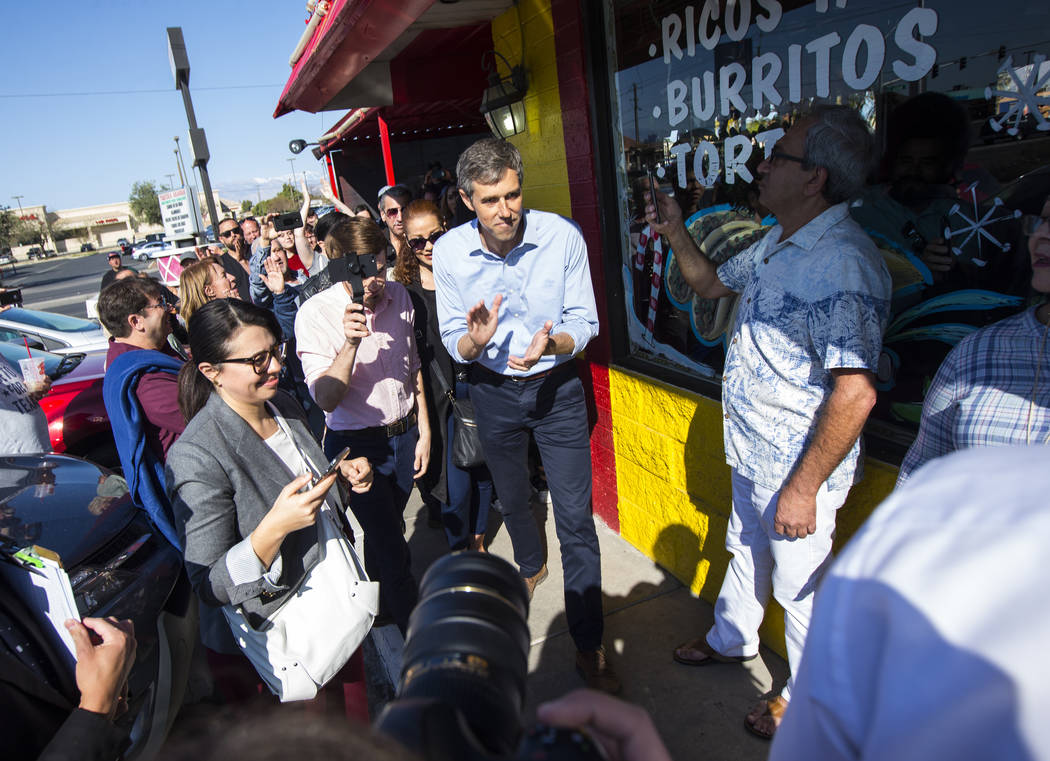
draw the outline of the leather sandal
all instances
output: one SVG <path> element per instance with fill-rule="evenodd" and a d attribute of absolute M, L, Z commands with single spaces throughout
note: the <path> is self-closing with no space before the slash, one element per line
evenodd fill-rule
<path fill-rule="evenodd" d="M 673 652 L 673 659 L 680 664 L 692 666 L 702 666 L 714 663 L 740 663 L 750 661 L 757 656 L 727 656 L 717 652 L 706 642 L 706 636 L 701 636 L 677 646 Z M 690 650 L 697 651 L 704 653 L 704 657 L 697 658 L 686 655 L 682 652 Z"/>
<path fill-rule="evenodd" d="M 764 705 L 757 717 L 753 721 L 749 713 L 745 718 L 745 726 L 752 734 L 763 739 L 770 740 L 772 739 L 779 724 L 788 705 L 788 701 L 780 696 L 778 696 L 770 700 L 763 701 Z M 759 729 L 757 725 L 759 720 L 767 716 L 772 718 L 774 725 L 774 730 L 769 732 Z"/>

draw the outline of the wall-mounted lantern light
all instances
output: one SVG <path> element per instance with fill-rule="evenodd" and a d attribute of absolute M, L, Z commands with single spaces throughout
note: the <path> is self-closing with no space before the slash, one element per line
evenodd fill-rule
<path fill-rule="evenodd" d="M 498 137 L 505 138 L 525 132 L 527 128 L 523 99 L 527 91 L 527 84 L 525 71 L 521 65 L 511 67 L 506 58 L 496 51 L 487 51 L 482 57 L 482 67 L 489 75 L 489 84 L 482 98 L 481 110 L 492 133 Z M 501 58 L 510 72 L 509 77 L 500 77 L 495 56 Z"/>

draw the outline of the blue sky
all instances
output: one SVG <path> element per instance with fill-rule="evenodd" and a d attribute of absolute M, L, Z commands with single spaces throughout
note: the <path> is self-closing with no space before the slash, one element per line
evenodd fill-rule
<path fill-rule="evenodd" d="M 290 70 L 288 59 L 304 28 L 305 1 L 180 0 L 176 2 L 107 0 L 61 1 L 48 3 L 6 3 L 0 37 L 0 67 L 5 73 L 0 93 L 0 204 L 17 207 L 12 195 L 23 195 L 22 206 L 43 203 L 51 210 L 126 200 L 133 182 L 144 179 L 167 185 L 171 173 L 178 184 L 173 136 L 178 135 L 188 169 L 187 122 L 180 94 L 175 89 L 167 54 L 166 27 L 182 26 L 191 67 L 190 86 L 198 124 L 205 129 L 211 154 L 208 167 L 213 185 L 224 198 L 256 200 L 258 182 L 264 199 L 290 178 L 288 141 L 298 137 L 313 141 L 343 115 L 340 111 L 314 115 L 296 112 L 275 120 L 271 117 Z M 300 178 L 305 169 L 316 184 L 322 165 L 307 151 L 295 158 L 294 170 Z"/>

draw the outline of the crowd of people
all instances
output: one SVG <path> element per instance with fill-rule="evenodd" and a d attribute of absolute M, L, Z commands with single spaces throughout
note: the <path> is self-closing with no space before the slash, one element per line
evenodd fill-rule
<path fill-rule="evenodd" d="M 382 223 L 346 207 L 312 218 L 308 196 L 296 226 L 277 230 L 273 219 L 222 220 L 217 228 L 222 250 L 203 249 L 183 267 L 177 297 L 158 283 L 114 264 L 99 297 L 99 318 L 112 336 L 105 395 L 130 489 L 168 539 L 181 550 L 201 607 L 201 637 L 216 662 L 238 653 L 220 608 L 236 604 L 259 623 L 280 606 L 320 552 L 313 526 L 322 503 L 351 511 L 365 533 L 365 567 L 380 584 L 381 614 L 405 633 L 418 592 L 401 516 L 414 486 L 435 505 L 451 549 L 484 551 L 487 517 L 496 499 L 528 595 L 548 576 L 543 544 L 530 508 L 530 445 L 539 451 L 552 500 L 564 574 L 565 613 L 576 651 L 574 666 L 588 687 L 615 695 L 622 685 L 603 645 L 601 558 L 591 511 L 591 457 L 584 387 L 572 359 L 598 334 L 599 324 L 586 248 L 578 226 L 561 216 L 524 207 L 522 157 L 510 142 L 485 138 L 462 153 L 453 176 L 439 165 L 430 166 L 422 199 L 402 186 L 382 187 L 376 202 Z M 732 510 L 725 544 L 732 556 L 710 630 L 674 649 L 673 659 L 691 667 L 748 661 L 758 655 L 760 626 L 770 594 L 783 606 L 790 677 L 777 696 L 761 702 L 744 718 L 749 731 L 770 740 L 794 713 L 827 728 L 827 706 L 814 709 L 814 685 L 824 686 L 810 643 L 820 625 L 846 627 L 824 603 L 817 587 L 831 565 L 837 511 L 862 473 L 861 431 L 876 400 L 876 375 L 891 302 L 891 277 L 873 242 L 850 214 L 849 201 L 862 193 L 876 159 L 873 135 L 856 111 L 829 105 L 797 119 L 758 167 L 758 198 L 778 222 L 758 243 L 717 267 L 696 247 L 676 200 L 651 187 L 645 215 L 653 230 L 668 239 L 687 284 L 703 298 L 742 295 L 723 375 L 724 443 L 732 478 Z M 924 463 L 965 448 L 1050 443 L 1050 303 L 1050 197 L 1026 211 L 1025 228 L 1038 304 L 963 340 L 945 361 L 927 397 L 918 437 L 903 462 L 901 484 Z M 486 464 L 463 468 L 453 461 L 454 404 L 470 400 Z M 551 721 L 567 715 L 611 732 L 620 708 L 591 695 L 542 711 Z M 624 713 L 640 733 L 623 758 L 657 758 L 662 750 L 650 724 Z M 348 446 L 352 454 L 330 476 L 311 484 L 328 459 Z M 783 732 L 801 747 L 800 732 Z"/>

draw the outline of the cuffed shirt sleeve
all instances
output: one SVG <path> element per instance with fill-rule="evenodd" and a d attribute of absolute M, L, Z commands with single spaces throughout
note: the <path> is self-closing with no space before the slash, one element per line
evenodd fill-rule
<path fill-rule="evenodd" d="M 902 462 L 896 486 L 903 484 L 914 472 L 928 461 L 945 455 L 955 450 L 954 438 L 960 393 L 958 386 L 960 347 L 956 346 L 941 364 L 925 397 L 918 433 Z"/>
<path fill-rule="evenodd" d="M 246 553 L 254 554 L 248 539 L 239 534 L 232 486 L 222 466 L 211 453 L 196 444 L 181 441 L 169 452 L 166 473 L 173 510 L 184 549 L 184 561 L 190 581 L 204 602 L 215 607 L 231 604 L 236 605 L 278 587 L 269 581 L 270 576 L 279 577 L 281 568 L 280 555 L 274 560 L 269 573 L 265 573 L 260 561 L 254 572 L 248 568 Z"/>
<path fill-rule="evenodd" d="M 566 253 L 565 286 L 564 292 L 565 303 L 560 322 L 553 326 L 551 333 L 564 333 L 572 337 L 575 343 L 573 354 L 579 354 L 599 332 L 599 324 L 592 282 L 589 269 L 586 245 L 581 234 L 575 230 L 576 234 L 570 237 Z"/>
<path fill-rule="evenodd" d="M 441 341 L 454 361 L 463 364 L 469 362 L 459 353 L 458 344 L 461 337 L 467 333 L 466 312 L 468 306 L 463 304 L 459 289 L 454 276 L 443 257 L 455 255 L 454 251 L 442 249 L 440 240 L 436 245 L 433 268 L 435 281 L 435 290 Z"/>

